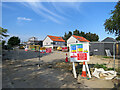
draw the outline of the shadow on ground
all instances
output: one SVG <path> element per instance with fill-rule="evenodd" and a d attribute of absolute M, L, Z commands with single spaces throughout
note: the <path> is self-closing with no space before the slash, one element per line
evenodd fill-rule
<path fill-rule="evenodd" d="M 83 84 L 79 83 L 78 84 L 75 78 L 74 80 L 73 74 L 70 72 L 66 72 L 68 71 L 64 70 L 61 68 L 58 69 L 54 67 L 54 64 L 57 64 L 57 62 L 63 62 L 63 60 L 56 60 L 52 62 L 45 63 L 41 63 L 40 67 L 39 67 L 35 64 L 34 66 L 33 63 L 30 67 L 30 65 L 26 66 L 27 64 L 26 65 L 21 67 L 22 66 L 17 67 L 15 66 L 21 65 L 25 62 L 19 61 L 19 63 L 16 62 L 18 61 L 12 62 L 11 62 L 12 60 L 8 62 L 7 61 L 3 62 L 6 63 L 6 66 L 3 67 L 3 88 L 83 88 L 84 86 Z M 67 64 L 66 62 L 65 64 Z"/>
<path fill-rule="evenodd" d="M 22 60 L 26 59 L 39 58 L 39 54 L 40 56 L 41 57 L 49 54 L 51 53 L 42 53 L 31 51 L 27 51 L 27 52 L 23 50 L 13 50 L 9 51 L 5 50 L 4 49 L 3 54 L 2 60 Z"/>

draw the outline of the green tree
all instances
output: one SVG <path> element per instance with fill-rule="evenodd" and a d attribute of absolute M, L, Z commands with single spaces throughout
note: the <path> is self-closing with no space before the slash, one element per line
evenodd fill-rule
<path fill-rule="evenodd" d="M 89 33 L 91 32 L 87 33 L 86 32 L 86 37 L 85 38 L 90 41 L 98 41 L 99 40 L 99 36 L 97 34 L 93 33 Z"/>
<path fill-rule="evenodd" d="M 10 39 L 8 41 L 8 45 L 13 47 L 14 46 L 18 46 L 20 44 L 20 40 L 19 37 L 18 37 L 12 36 L 14 37 L 10 37 Z"/>
<path fill-rule="evenodd" d="M 85 32 L 81 31 L 79 34 L 79 36 L 81 36 L 85 38 L 86 38 L 86 36 Z"/>
<path fill-rule="evenodd" d="M 99 36 L 97 34 L 88 32 L 89 33 L 82 32 L 84 31 L 78 31 L 77 28 L 74 32 L 73 30 L 73 35 L 80 36 L 85 38 L 90 41 L 98 41 L 99 40 Z M 65 34 L 63 38 L 67 43 L 67 41 L 72 35 L 72 32 L 70 30 L 68 34 L 65 32 Z"/>
<path fill-rule="evenodd" d="M 68 39 L 72 36 L 72 32 L 70 30 L 67 36 L 67 40 Z"/>
<path fill-rule="evenodd" d="M 118 41 L 120 41 L 120 36 L 119 36 L 115 39 Z"/>
<path fill-rule="evenodd" d="M 79 30 L 75 29 L 77 30 L 73 31 L 73 35 L 75 35 L 79 36 Z"/>
<path fill-rule="evenodd" d="M 3 37 L 8 37 L 10 35 L 7 35 L 8 30 L 1 27 L 0 28 L 0 33 L 1 37 L 0 38 L 3 39 Z"/>
<path fill-rule="evenodd" d="M 5 45 L 6 41 L 4 40 L 2 40 L 2 47 Z"/>
<path fill-rule="evenodd" d="M 120 36 L 120 0 L 115 7 L 115 10 L 112 10 L 110 14 L 112 15 L 108 20 L 107 18 L 104 24 L 105 28 L 105 32 L 106 31 L 109 33 L 115 34 L 116 36 Z"/>
<path fill-rule="evenodd" d="M 65 31 L 65 34 L 63 38 L 65 40 L 67 40 L 67 33 Z"/>
<path fill-rule="evenodd" d="M 67 40 L 72 36 L 72 32 L 70 30 L 67 35 L 66 31 L 64 37 L 62 37 L 65 41 L 65 45 L 67 45 Z"/>

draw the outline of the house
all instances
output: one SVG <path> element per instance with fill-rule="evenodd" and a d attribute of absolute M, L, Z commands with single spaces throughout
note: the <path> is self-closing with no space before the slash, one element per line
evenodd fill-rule
<path fill-rule="evenodd" d="M 27 42 L 23 42 L 24 45 L 40 45 L 42 48 L 43 44 L 43 41 L 42 40 L 38 40 L 36 37 L 33 37 L 29 38 Z"/>
<path fill-rule="evenodd" d="M 43 46 L 43 41 L 41 40 L 39 41 L 36 37 L 33 37 L 29 38 L 27 42 L 24 42 L 25 48 L 28 48 L 28 50 L 39 50 L 39 48 Z"/>
<path fill-rule="evenodd" d="M 90 42 L 90 48 L 89 48 L 91 53 L 94 55 L 106 55 L 106 50 L 109 50 L 112 55 L 113 53 L 114 48 L 113 50 L 113 48 L 115 43 L 115 53 L 116 55 L 120 55 L 120 42 L 118 42 L 114 39 L 110 37 L 108 37 L 106 38 L 100 42 Z"/>
<path fill-rule="evenodd" d="M 110 37 L 108 37 L 103 40 L 100 42 L 118 42 L 116 40 Z"/>
<path fill-rule="evenodd" d="M 62 37 L 55 36 L 47 35 L 43 41 L 43 47 L 49 48 L 53 48 L 53 49 L 58 47 L 62 47 L 65 46 L 65 40 L 62 39 Z"/>
<path fill-rule="evenodd" d="M 69 47 L 70 44 L 74 43 L 87 42 L 85 43 L 91 42 L 89 40 L 85 39 L 85 38 L 80 36 L 72 35 L 67 41 L 67 46 Z"/>
<path fill-rule="evenodd" d="M 39 43 L 38 39 L 36 37 L 32 37 L 28 39 L 27 44 L 28 45 L 35 45 Z"/>

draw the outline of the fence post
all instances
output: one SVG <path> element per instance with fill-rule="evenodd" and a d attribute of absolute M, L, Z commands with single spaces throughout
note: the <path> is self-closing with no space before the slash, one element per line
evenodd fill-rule
<path fill-rule="evenodd" d="M 115 43 L 113 43 L 113 54 L 114 66 L 114 73 L 115 71 Z"/>

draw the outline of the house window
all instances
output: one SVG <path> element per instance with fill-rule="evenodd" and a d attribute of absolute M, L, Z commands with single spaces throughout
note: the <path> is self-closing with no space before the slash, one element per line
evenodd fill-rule
<path fill-rule="evenodd" d="M 55 45 L 55 42 L 51 42 L 51 44 Z"/>
<path fill-rule="evenodd" d="M 61 42 L 58 43 L 61 44 Z"/>
<path fill-rule="evenodd" d="M 75 42 L 78 43 L 78 41 Z"/>

